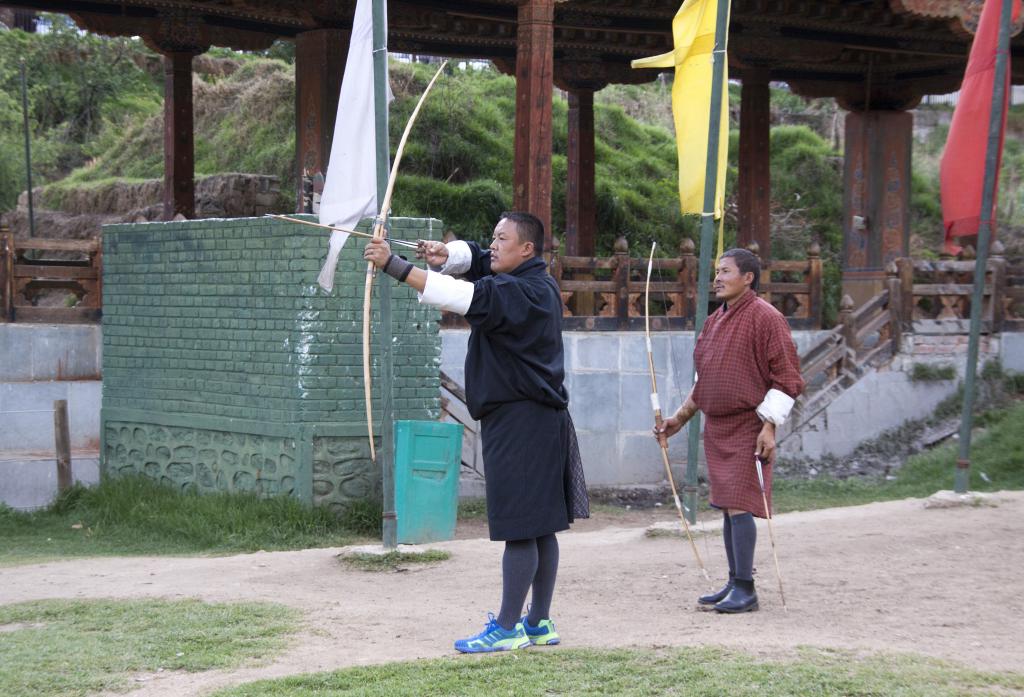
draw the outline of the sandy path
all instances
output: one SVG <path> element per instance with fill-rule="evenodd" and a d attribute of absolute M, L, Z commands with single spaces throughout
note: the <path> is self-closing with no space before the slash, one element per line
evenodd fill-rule
<path fill-rule="evenodd" d="M 790 612 L 784 613 L 778 596 L 766 527 L 761 523 L 758 553 L 760 612 L 733 617 L 695 611 L 693 599 L 705 590 L 685 539 L 646 537 L 641 526 L 570 532 L 561 536 L 562 563 L 553 612 L 566 647 L 726 645 L 748 650 L 781 651 L 804 645 L 875 651 L 912 652 L 961 662 L 982 669 L 1024 671 L 1024 597 L 1016 590 L 1024 559 L 1024 492 L 999 493 L 996 507 L 925 509 L 920 499 L 778 516 L 775 528 Z M 452 559 L 434 567 L 382 574 L 347 570 L 336 560 L 337 548 L 210 558 L 97 558 L 0 569 L 0 604 L 47 598 L 197 597 L 207 601 L 278 601 L 305 611 L 306 625 L 287 651 L 267 665 L 197 674 L 165 673 L 142 676 L 135 696 L 204 694 L 216 688 L 252 680 L 372 663 L 452 655 L 451 640 L 478 630 L 488 609 L 497 610 L 501 545 L 481 539 L 462 539 L 435 546 L 451 551 Z M 720 539 L 711 533 L 709 547 L 697 543 L 716 581 L 725 573 Z"/>

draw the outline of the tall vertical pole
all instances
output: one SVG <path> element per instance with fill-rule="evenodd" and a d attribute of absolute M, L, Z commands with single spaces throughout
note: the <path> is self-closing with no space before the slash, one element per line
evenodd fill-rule
<path fill-rule="evenodd" d="M 727 58 L 726 51 L 730 0 L 719 0 L 716 24 L 714 49 L 712 54 L 713 64 L 712 89 L 709 119 L 708 144 L 698 272 L 698 296 L 695 323 L 695 337 L 699 336 L 707 316 L 712 257 L 711 252 L 714 244 L 715 222 L 714 217 L 718 171 L 719 134 L 721 123 L 721 104 L 724 86 L 724 69 Z M 700 451 L 701 412 L 697 412 L 689 422 L 688 433 L 688 451 L 684 490 L 684 502 L 688 518 L 692 522 L 696 521 L 698 460 Z"/>
<path fill-rule="evenodd" d="M 20 69 L 21 91 L 23 111 L 25 154 L 27 186 L 29 227 L 30 231 L 30 236 L 34 237 L 34 220 L 33 189 L 31 172 L 32 168 L 31 161 L 30 131 L 28 105 L 27 98 L 27 88 L 26 67 L 24 57 L 20 58 Z"/>
<path fill-rule="evenodd" d="M 379 352 L 381 362 L 380 381 L 381 425 L 380 430 L 381 444 L 379 449 L 382 472 L 383 515 L 382 526 L 382 544 L 385 549 L 396 549 L 397 543 L 394 478 L 393 407 L 392 391 L 393 385 L 392 319 L 391 310 L 391 279 L 382 278 L 383 274 L 378 274 L 378 296 L 380 309 Z M 377 199 L 380 203 L 384 200 L 390 171 L 387 91 L 388 69 L 386 0 L 373 0 L 372 10 L 376 148 L 377 180 Z"/>
<path fill-rule="evenodd" d="M 977 248 L 972 298 L 967 359 L 964 384 L 958 458 L 955 473 L 954 486 L 956 493 L 966 493 L 969 485 L 970 447 L 981 322 L 986 271 L 992 225 L 993 211 L 1004 111 L 1007 63 L 1012 6 L 1012 0 L 1002 0 L 1001 14 L 986 157 L 986 164 L 979 221 Z"/>

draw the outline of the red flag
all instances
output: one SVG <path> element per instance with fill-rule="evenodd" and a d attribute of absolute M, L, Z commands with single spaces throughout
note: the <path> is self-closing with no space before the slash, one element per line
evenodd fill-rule
<path fill-rule="evenodd" d="M 1002 6 L 1007 0 L 987 0 L 984 5 L 970 54 L 940 167 L 940 186 L 946 250 L 955 254 L 960 248 L 956 243 L 956 238 L 976 236 L 979 228 L 986 155 L 995 80 L 995 71 Z M 996 194 L 998 191 L 998 171 L 1003 147 L 1010 82 L 1009 56 L 1007 56 L 1006 82 L 1002 109 L 996 172 Z M 1020 0 L 1014 0 L 1012 12 L 1015 21 L 1020 11 Z M 994 195 L 992 215 L 993 220 L 997 201 Z"/>

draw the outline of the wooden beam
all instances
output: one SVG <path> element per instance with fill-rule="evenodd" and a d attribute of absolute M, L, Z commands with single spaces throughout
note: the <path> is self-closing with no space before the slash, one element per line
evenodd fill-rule
<path fill-rule="evenodd" d="M 588 88 L 568 91 L 568 160 L 567 164 L 565 254 L 571 256 L 591 256 L 595 255 L 596 237 L 595 159 L 593 91 Z"/>
<path fill-rule="evenodd" d="M 338 29 L 323 29 L 297 34 L 296 41 L 295 74 L 296 78 L 296 211 L 303 212 L 303 176 L 326 175 L 330 155 L 342 79 L 344 72 L 351 32 Z"/>
<path fill-rule="evenodd" d="M 551 179 L 554 0 L 526 0 L 518 9 L 518 38 L 516 60 L 516 96 L 513 205 L 515 209 L 529 212 L 541 219 L 545 229 L 545 250 L 550 249 L 551 235 Z"/>
<path fill-rule="evenodd" d="M 170 220 L 180 214 L 187 218 L 195 218 L 194 186 L 194 131 L 192 81 L 192 51 L 174 51 L 164 54 L 164 164 L 163 219 Z"/>
<path fill-rule="evenodd" d="M 737 246 L 744 248 L 751 242 L 757 242 L 763 263 L 771 260 L 770 235 L 770 104 L 769 73 L 768 69 L 744 68 L 743 73 L 740 119 L 738 189 L 739 225 Z"/>

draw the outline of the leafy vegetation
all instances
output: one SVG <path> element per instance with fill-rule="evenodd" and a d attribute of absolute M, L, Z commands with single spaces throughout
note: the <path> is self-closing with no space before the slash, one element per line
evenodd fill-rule
<path fill-rule="evenodd" d="M 104 132 L 110 133 L 157 112 L 162 108 L 162 88 L 157 79 L 142 68 L 148 52 L 138 40 L 106 38 L 80 32 L 67 17 L 46 14 L 49 32 L 30 35 L 21 31 L 0 31 L 0 210 L 12 208 L 18 194 L 26 188 L 21 92 L 20 63 L 24 61 L 30 117 L 33 175 L 33 184 L 38 185 L 61 178 L 93 157 L 96 139 Z"/>
<path fill-rule="evenodd" d="M 927 363 L 913 363 L 912 370 L 910 376 L 911 380 L 916 382 L 952 380 L 956 378 L 956 370 L 954 366 L 947 364 L 938 365 Z"/>
<path fill-rule="evenodd" d="M 717 646 L 666 650 L 544 650 L 536 648 L 474 660 L 463 657 L 390 664 L 251 683 L 216 692 L 215 697 L 305 697 L 314 695 L 419 696 L 476 694 L 485 686 L 487 694 L 628 695 L 657 695 L 680 694 L 699 697 L 728 694 L 743 697 L 886 695 L 905 697 L 952 697 L 965 694 L 1000 693 L 1024 689 L 1024 677 L 1018 674 L 978 672 L 954 664 L 908 655 L 878 654 L 863 656 L 851 652 L 805 648 L 790 656 L 765 658 Z"/>
<path fill-rule="evenodd" d="M 194 600 L 76 601 L 54 600 L 0 605 L 0 693 L 12 697 L 40 697 L 94 694 L 103 691 L 127 691 L 141 674 L 172 670 L 193 672 L 232 667 L 274 654 L 284 648 L 287 635 L 297 630 L 297 612 L 283 606 L 263 603 L 229 604 L 209 604 Z"/>
<path fill-rule="evenodd" d="M 311 508 L 288 496 L 264 499 L 248 494 L 210 494 L 182 493 L 142 477 L 108 478 L 95 487 L 72 486 L 47 510 L 23 514 L 0 505 L 0 565 L 61 557 L 95 555 L 229 553 L 346 545 L 369 536 L 362 531 L 354 531 L 325 508 Z"/>

